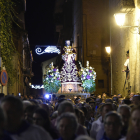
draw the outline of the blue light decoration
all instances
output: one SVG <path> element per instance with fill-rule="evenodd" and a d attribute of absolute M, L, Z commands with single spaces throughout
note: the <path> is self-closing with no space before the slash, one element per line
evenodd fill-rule
<path fill-rule="evenodd" d="M 60 49 L 59 49 L 55 46 L 36 46 L 35 52 L 39 55 L 41 55 L 45 53 L 56 53 L 60 54 Z M 41 47 L 45 47 L 45 49 L 43 51 Z"/>
<path fill-rule="evenodd" d="M 48 99 L 49 99 L 50 95 L 49 94 L 45 94 L 45 98 Z"/>

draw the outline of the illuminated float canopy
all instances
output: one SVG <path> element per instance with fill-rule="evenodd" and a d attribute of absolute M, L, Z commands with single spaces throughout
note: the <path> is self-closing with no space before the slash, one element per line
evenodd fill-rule
<path fill-rule="evenodd" d="M 60 49 L 59 49 L 55 46 L 36 46 L 35 52 L 39 55 L 41 55 L 45 53 L 56 53 L 60 54 Z M 42 48 L 45 48 L 43 51 Z"/>

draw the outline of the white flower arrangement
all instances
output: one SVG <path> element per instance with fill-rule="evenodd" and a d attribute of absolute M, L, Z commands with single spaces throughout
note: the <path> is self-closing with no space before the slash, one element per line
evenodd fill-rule
<path fill-rule="evenodd" d="M 46 92 L 51 93 L 57 93 L 61 86 L 61 83 L 59 70 L 53 67 L 49 68 L 48 68 L 46 72 L 46 76 L 43 81 L 44 87 L 46 91 Z"/>
<path fill-rule="evenodd" d="M 95 86 L 96 72 L 93 70 L 94 68 L 88 66 L 85 68 L 81 67 L 83 68 L 79 71 L 79 75 L 81 79 L 82 83 L 82 87 L 83 87 L 85 91 L 92 93 L 94 90 L 95 92 L 95 88 L 96 84 Z M 89 61 L 87 64 L 89 65 Z"/>

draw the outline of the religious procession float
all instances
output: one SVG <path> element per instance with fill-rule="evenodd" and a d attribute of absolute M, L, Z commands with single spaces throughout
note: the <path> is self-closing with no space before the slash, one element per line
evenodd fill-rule
<path fill-rule="evenodd" d="M 64 62 L 62 69 L 60 71 L 56 68 L 53 66 L 53 62 L 51 63 L 49 68 L 47 68 L 46 72 L 46 76 L 43 81 L 44 89 L 45 89 L 47 93 L 55 94 L 56 96 L 65 95 L 67 99 L 68 98 L 74 98 L 74 96 L 81 96 L 82 99 L 86 98 L 90 96 L 90 93 L 94 93 L 96 84 L 95 86 L 96 73 L 92 67 L 89 67 L 89 61 L 87 61 L 87 67 L 86 65 L 85 69 L 79 61 L 80 69 L 78 70 L 76 65 L 75 62 L 76 57 L 76 53 L 73 52 L 73 48 L 70 45 L 70 41 L 68 41 L 66 42 L 66 46 L 64 46 L 64 49 L 65 53 L 61 55 Z"/>

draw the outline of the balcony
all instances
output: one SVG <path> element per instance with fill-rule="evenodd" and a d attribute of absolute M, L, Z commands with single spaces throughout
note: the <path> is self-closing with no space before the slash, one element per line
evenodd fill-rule
<path fill-rule="evenodd" d="M 135 7 L 135 5 L 134 0 L 118 0 L 117 5 L 117 11 L 119 12 L 130 13 L 134 11 Z"/>

